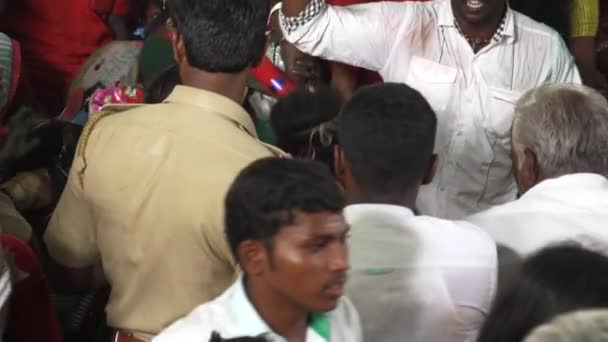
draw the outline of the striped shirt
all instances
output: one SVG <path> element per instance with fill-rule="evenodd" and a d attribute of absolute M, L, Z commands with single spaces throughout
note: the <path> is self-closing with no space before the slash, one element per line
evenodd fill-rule
<path fill-rule="evenodd" d="M 599 16 L 600 12 L 599 5 L 599 0 L 574 0 L 572 4 L 573 5 L 571 18 L 572 22 L 571 35 L 572 38 L 583 37 L 595 37 L 597 33 L 599 25 Z"/>

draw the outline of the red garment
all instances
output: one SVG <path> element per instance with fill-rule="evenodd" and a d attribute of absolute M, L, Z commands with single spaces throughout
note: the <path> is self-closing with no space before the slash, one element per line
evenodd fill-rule
<path fill-rule="evenodd" d="M 21 43 L 24 71 L 29 79 L 29 85 L 33 90 L 36 97 L 43 105 L 55 109 L 62 106 L 72 79 L 76 76 L 85 60 L 96 50 L 112 40 L 114 34 L 106 22 L 109 15 L 123 15 L 128 13 L 128 0 L 21 0 L 8 2 L 8 6 L 0 17 L 0 32 L 4 32 Z"/>
<path fill-rule="evenodd" d="M 366 69 L 353 66 L 342 64 L 342 65 L 347 67 L 354 76 L 357 81 L 357 88 L 363 86 L 381 82 L 383 81 L 382 77 L 376 72 L 372 71 Z M 387 0 L 327 0 L 326 2 L 331 5 L 340 6 L 346 6 L 366 3 L 386 1 Z M 427 1 L 425 0 L 388 0 L 391 1 L 399 2 L 412 1 Z"/>
<path fill-rule="evenodd" d="M 8 323 L 6 327 L 6 342 L 36 341 L 55 342 L 61 342 L 59 327 L 50 299 L 46 278 L 37 257 L 28 245 L 11 235 L 0 233 L 0 245 L 9 255 L 17 269 L 16 275 L 17 279 L 13 279 L 13 289 L 10 300 Z"/>

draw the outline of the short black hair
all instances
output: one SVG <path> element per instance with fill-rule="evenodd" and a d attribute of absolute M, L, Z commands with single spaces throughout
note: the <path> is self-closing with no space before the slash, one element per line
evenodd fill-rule
<path fill-rule="evenodd" d="M 177 85 L 181 84 L 181 80 L 178 65 L 173 65 L 156 77 L 144 90 L 144 103 L 149 104 L 155 104 L 163 102 L 167 98 Z"/>
<path fill-rule="evenodd" d="M 314 159 L 321 161 L 333 169 L 333 148 L 338 137 L 335 131 L 335 122 L 341 107 L 341 99 L 337 91 L 327 86 L 320 86 L 313 91 L 306 88 L 299 88 L 291 93 L 279 99 L 272 109 L 270 116 L 270 124 L 277 139 L 276 143 L 278 147 L 296 157 L 311 157 L 306 155 L 308 151 L 314 151 Z"/>
<path fill-rule="evenodd" d="M 361 190 L 368 195 L 373 194 L 399 194 L 421 183 L 432 157 L 437 126 L 437 119 L 435 113 L 427 101 L 419 92 L 404 84 L 385 83 L 366 87 L 358 91 L 341 111 L 338 121 L 338 140 L 348 162 L 353 176 Z"/>
<path fill-rule="evenodd" d="M 266 28 L 269 12 L 269 0 L 169 0 L 168 4 L 172 20 L 178 32 L 182 34 L 189 63 L 194 67 L 208 72 L 221 73 L 237 73 L 257 62 L 258 57 L 262 56 L 266 41 Z"/>
<path fill-rule="evenodd" d="M 225 202 L 225 218 L 226 236 L 234 256 L 238 261 L 237 248 L 243 242 L 249 240 L 261 241 L 272 246 L 272 239 L 280 229 L 294 222 L 296 213 L 341 212 L 344 207 L 344 201 L 340 190 L 329 169 L 319 162 L 292 159 L 266 158 L 254 162 L 240 172 L 228 191 Z"/>
<path fill-rule="evenodd" d="M 514 281 L 499 294 L 480 333 L 478 342 L 509 342 L 522 341 L 535 327 L 548 322 L 560 314 L 583 309 L 600 308 L 608 308 L 608 258 L 601 254 L 584 248 L 575 244 L 565 244 L 546 248 L 526 260 Z"/>

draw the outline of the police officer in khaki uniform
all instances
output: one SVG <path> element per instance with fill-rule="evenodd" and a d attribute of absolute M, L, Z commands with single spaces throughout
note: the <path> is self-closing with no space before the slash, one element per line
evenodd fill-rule
<path fill-rule="evenodd" d="M 112 289 L 106 311 L 109 325 L 115 330 L 111 341 L 148 341 L 162 329 L 200 304 L 216 297 L 235 280 L 235 265 L 224 237 L 223 219 L 223 200 L 229 186 L 240 170 L 256 159 L 282 154 L 258 141 L 252 119 L 240 105 L 249 71 L 262 57 L 265 45 L 265 27 L 269 9 L 267 0 L 228 1 L 222 0 L 169 0 L 172 43 L 182 82 L 162 104 L 142 106 L 124 111 L 124 107 L 109 107 L 90 120 L 82 135 L 66 188 L 54 213 L 44 237 L 50 255 L 54 261 L 56 273 L 69 288 L 78 290 L 93 286 L 95 269 L 99 265 Z"/>

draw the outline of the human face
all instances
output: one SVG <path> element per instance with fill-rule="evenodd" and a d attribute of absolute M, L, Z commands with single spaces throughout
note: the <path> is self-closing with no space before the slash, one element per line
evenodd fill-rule
<path fill-rule="evenodd" d="M 274 236 L 272 248 L 268 248 L 269 258 L 269 266 L 265 275 L 266 281 L 273 291 L 281 296 L 292 304 L 308 312 L 325 312 L 333 310 L 344 293 L 344 288 L 349 267 L 347 245 L 347 235 L 350 230 L 341 213 L 320 212 L 311 214 L 305 213 L 296 213 L 294 222 L 288 226 L 283 228 Z"/>
<path fill-rule="evenodd" d="M 144 25 L 145 27 L 149 27 L 153 20 L 162 13 L 162 10 L 152 2 L 151 1 L 146 9 L 146 10 L 144 18 Z"/>
<path fill-rule="evenodd" d="M 506 4 L 506 0 L 451 0 L 451 4 L 454 16 L 462 26 L 478 27 L 497 25 L 502 17 Z"/>

